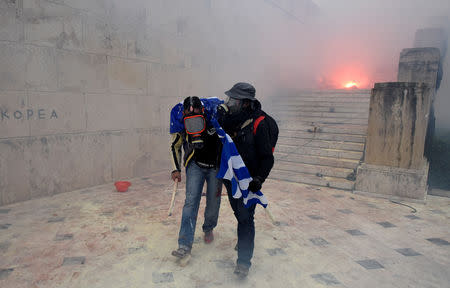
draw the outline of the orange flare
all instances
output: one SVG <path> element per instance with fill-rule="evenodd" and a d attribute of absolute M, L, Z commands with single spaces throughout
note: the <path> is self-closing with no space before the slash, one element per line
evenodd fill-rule
<path fill-rule="evenodd" d="M 354 81 L 349 81 L 351 82 L 347 82 L 344 86 L 346 88 L 357 88 L 357 83 Z"/>

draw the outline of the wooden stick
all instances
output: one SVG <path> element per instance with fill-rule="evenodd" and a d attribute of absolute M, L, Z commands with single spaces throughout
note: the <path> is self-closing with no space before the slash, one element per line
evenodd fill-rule
<path fill-rule="evenodd" d="M 275 221 L 275 220 L 272 214 L 268 208 L 268 206 L 264 209 L 266 213 L 266 214 L 269 218 L 271 221 L 273 225 L 278 226 L 279 224 L 279 222 Z"/>
<path fill-rule="evenodd" d="M 172 191 L 172 196 L 169 208 L 168 215 L 169 216 L 173 215 L 172 214 L 173 209 L 174 207 L 174 203 L 175 197 L 178 187 L 178 180 L 177 178 L 174 182 L 173 193 Z"/>

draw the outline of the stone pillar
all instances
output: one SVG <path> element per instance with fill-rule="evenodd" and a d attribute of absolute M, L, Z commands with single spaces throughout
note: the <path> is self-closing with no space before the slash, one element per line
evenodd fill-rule
<path fill-rule="evenodd" d="M 368 134 L 366 142 L 365 157 L 364 163 L 358 168 L 355 186 L 355 191 L 364 193 L 411 198 L 423 200 L 427 193 L 428 162 L 424 155 L 425 138 L 427 130 L 430 107 L 434 90 L 428 84 L 421 83 L 393 82 L 391 83 L 376 83 L 371 96 L 369 117 Z"/>
<path fill-rule="evenodd" d="M 440 60 L 440 52 L 438 48 L 411 48 L 407 49 L 403 49 L 400 55 L 398 74 L 398 82 L 412 82 L 425 83 L 429 84 L 431 88 L 436 89 Z"/>
<path fill-rule="evenodd" d="M 442 38 L 438 37 L 441 34 L 431 29 L 425 29 L 416 31 L 416 36 L 415 45 L 431 45 L 424 48 L 419 48 L 405 49 L 401 52 L 398 73 L 398 82 L 420 82 L 427 83 L 433 91 L 430 110 L 429 124 L 426 137 L 425 154 L 429 159 L 432 149 L 432 140 L 434 136 L 435 126 L 434 99 L 435 101 L 436 90 L 439 88 L 443 73 L 441 62 L 441 51 L 444 51 L 445 47 L 443 43 L 445 42 Z M 430 48 L 432 44 L 440 47 L 438 48 Z"/>

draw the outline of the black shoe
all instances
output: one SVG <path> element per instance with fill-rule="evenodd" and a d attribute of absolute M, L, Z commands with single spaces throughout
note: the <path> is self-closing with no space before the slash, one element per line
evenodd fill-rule
<path fill-rule="evenodd" d="M 237 264 L 235 268 L 234 273 L 235 274 L 240 278 L 244 278 L 247 277 L 249 271 L 249 267 L 246 266 L 241 264 Z"/>
<path fill-rule="evenodd" d="M 172 251 L 172 253 L 171 254 L 176 257 L 180 258 L 184 258 L 186 255 L 190 254 L 190 250 L 188 250 L 183 248 L 179 248 L 176 250 Z"/>

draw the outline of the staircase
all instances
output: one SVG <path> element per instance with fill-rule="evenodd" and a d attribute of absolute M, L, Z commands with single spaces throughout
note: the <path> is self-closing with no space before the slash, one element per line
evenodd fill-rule
<path fill-rule="evenodd" d="M 356 168 L 363 157 L 367 128 L 370 94 L 370 90 L 334 90 L 332 91 L 305 91 L 293 96 L 282 96 L 272 100 L 272 105 L 263 108 L 276 119 L 280 129 L 279 139 L 275 151 L 275 164 L 268 178 L 347 190 L 352 190 L 354 185 Z"/>

